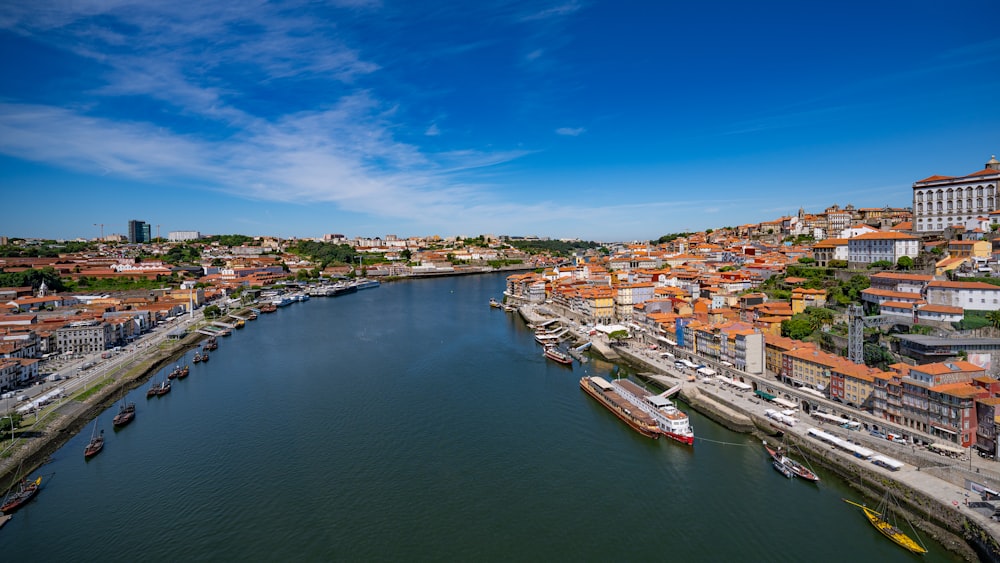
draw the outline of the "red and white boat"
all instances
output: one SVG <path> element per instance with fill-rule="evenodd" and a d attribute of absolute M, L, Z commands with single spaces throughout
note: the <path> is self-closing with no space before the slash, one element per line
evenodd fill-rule
<path fill-rule="evenodd" d="M 614 380 L 613 384 L 620 390 L 622 395 L 634 405 L 651 415 L 656 421 L 661 433 L 669 438 L 687 445 L 693 446 L 694 438 L 693 429 L 690 425 L 688 415 L 676 408 L 673 402 L 664 396 L 651 394 L 640 386 L 626 379 Z"/>
<path fill-rule="evenodd" d="M 569 355 L 563 352 L 554 346 L 546 346 L 544 353 L 544 356 L 560 364 L 572 366 L 573 360 Z"/>
<path fill-rule="evenodd" d="M 786 456 L 781 447 L 771 447 L 766 441 L 762 443 L 775 464 L 780 464 L 787 468 L 791 473 L 798 477 L 814 483 L 819 482 L 820 478 L 811 470 L 800 463 Z"/>

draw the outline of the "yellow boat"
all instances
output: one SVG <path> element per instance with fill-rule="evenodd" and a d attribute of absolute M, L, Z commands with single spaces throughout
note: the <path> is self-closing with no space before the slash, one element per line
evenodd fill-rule
<path fill-rule="evenodd" d="M 869 522 L 884 535 L 900 546 L 916 554 L 922 554 L 927 553 L 927 549 L 894 526 L 882 518 L 882 514 L 865 506 L 846 499 L 841 499 L 846 502 L 862 509 Z"/>

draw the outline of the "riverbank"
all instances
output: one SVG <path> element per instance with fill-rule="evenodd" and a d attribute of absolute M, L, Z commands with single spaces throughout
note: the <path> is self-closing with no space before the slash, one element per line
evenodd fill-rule
<path fill-rule="evenodd" d="M 989 515 L 966 504 L 969 500 L 964 474 L 941 462 L 939 457 L 924 450 L 891 451 L 887 454 L 906 463 L 899 471 L 892 471 L 851 455 L 807 434 L 809 426 L 822 427 L 823 431 L 857 442 L 865 441 L 860 432 L 833 428 L 816 420 L 803 420 L 795 426 L 783 428 L 786 443 L 800 449 L 811 462 L 836 475 L 876 505 L 888 489 L 899 502 L 904 516 L 925 534 L 967 560 L 1000 561 L 1000 546 L 997 541 L 1000 531 L 1000 524 L 990 519 Z M 613 345 L 600 335 L 591 336 L 572 329 L 573 338 L 579 343 L 593 341 L 591 351 L 610 361 L 627 365 L 641 378 L 663 389 L 681 384 L 680 398 L 693 409 L 730 430 L 773 441 L 776 433 L 764 411 L 773 405 L 756 397 L 752 392 L 731 389 L 720 384 L 708 385 L 706 379 L 689 380 L 689 375 L 680 372 L 669 362 L 641 347 Z M 535 307 L 520 307 L 521 317 L 530 323 L 538 323 L 553 318 L 561 318 L 563 326 L 576 329 L 570 320 L 554 314 L 540 314 Z M 866 444 L 874 450 L 879 444 Z M 986 476 L 975 474 L 982 480 Z"/>
<path fill-rule="evenodd" d="M 149 381 L 150 377 L 163 368 L 174 363 L 192 349 L 196 347 L 205 336 L 195 331 L 178 340 L 167 340 L 167 346 L 157 348 L 148 354 L 135 356 L 128 365 L 119 370 L 123 373 L 107 382 L 99 381 L 87 388 L 101 387 L 81 401 L 70 399 L 59 405 L 50 413 L 46 413 L 50 418 L 40 430 L 34 430 L 30 427 L 19 429 L 18 438 L 26 440 L 24 444 L 17 446 L 10 457 L 0 459 L 0 482 L 5 493 L 18 478 L 35 472 L 45 464 L 49 457 L 125 394 Z"/>

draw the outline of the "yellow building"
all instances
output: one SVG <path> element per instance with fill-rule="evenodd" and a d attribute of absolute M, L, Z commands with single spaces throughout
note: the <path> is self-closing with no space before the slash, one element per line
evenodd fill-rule
<path fill-rule="evenodd" d="M 803 313 L 807 307 L 823 307 L 826 303 L 826 290 L 816 289 L 794 288 L 791 293 L 791 305 L 793 314 Z"/>

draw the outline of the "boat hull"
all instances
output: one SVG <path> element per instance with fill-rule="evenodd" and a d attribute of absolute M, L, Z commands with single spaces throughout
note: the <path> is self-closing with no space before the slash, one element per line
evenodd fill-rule
<path fill-rule="evenodd" d="M 658 439 L 661 433 L 655 423 L 648 424 L 644 424 L 639 421 L 633 416 L 627 413 L 625 406 L 616 404 L 592 388 L 588 376 L 580 379 L 580 386 L 585 392 L 599 402 L 620 419 L 631 427 L 635 431 L 647 437 L 654 439 Z"/>
<path fill-rule="evenodd" d="M 925 553 L 928 551 L 911 538 L 891 525 L 880 517 L 878 513 L 866 507 L 861 507 L 870 523 L 884 535 L 897 544 L 911 552 L 919 554 Z"/>
<path fill-rule="evenodd" d="M 36 496 L 40 489 L 42 478 L 38 477 L 35 481 L 24 486 L 21 491 L 11 496 L 0 508 L 0 512 L 6 514 L 10 514 L 22 507 Z"/>

